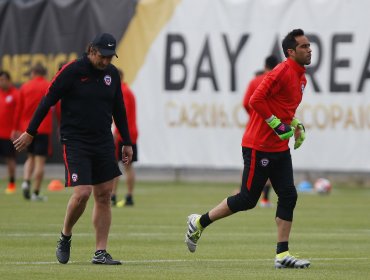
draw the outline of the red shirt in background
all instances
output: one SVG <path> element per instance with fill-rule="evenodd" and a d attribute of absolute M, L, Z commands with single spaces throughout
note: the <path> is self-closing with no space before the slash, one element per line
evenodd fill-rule
<path fill-rule="evenodd" d="M 28 127 L 30 121 L 41 100 L 48 90 L 50 83 L 43 77 L 37 76 L 21 86 L 19 94 L 19 101 L 17 107 L 16 114 L 15 129 L 19 131 L 25 131 Z M 52 114 L 50 109 L 48 113 L 42 122 L 38 129 L 39 134 L 52 134 Z"/>
<path fill-rule="evenodd" d="M 250 99 L 249 104 L 253 110 L 251 111 L 250 118 L 247 128 L 243 136 L 242 142 L 242 146 L 251 148 L 256 150 L 268 152 L 275 152 L 284 151 L 289 149 L 288 144 L 289 140 L 281 140 L 268 125 L 265 120 L 273 115 L 280 119 L 283 123 L 290 124 L 302 99 L 304 89 L 306 85 L 305 68 L 297 63 L 290 58 L 276 66 L 273 70 L 266 74 L 263 80 L 253 93 Z"/>
<path fill-rule="evenodd" d="M 132 92 L 126 83 L 122 83 L 121 88 L 125 105 L 126 112 L 127 116 L 127 120 L 128 124 L 130 137 L 132 142 L 132 144 L 136 144 L 138 136 L 138 131 L 136 121 L 136 103 L 134 94 Z M 119 134 L 115 128 L 115 132 L 118 136 L 118 140 L 120 141 L 122 140 Z"/>
<path fill-rule="evenodd" d="M 252 80 L 251 80 L 249 84 L 246 92 L 244 96 L 243 102 L 243 106 L 249 115 L 251 114 L 252 110 L 252 109 L 249 105 L 250 100 L 253 93 L 258 86 L 263 80 L 266 74 L 267 73 L 262 73 L 264 74 L 259 75 Z"/>
<path fill-rule="evenodd" d="M 13 86 L 6 91 L 0 89 L 0 138 L 10 140 L 12 132 L 14 128 L 14 122 L 16 111 L 16 107 L 18 103 L 18 99 L 19 93 L 17 89 Z"/>

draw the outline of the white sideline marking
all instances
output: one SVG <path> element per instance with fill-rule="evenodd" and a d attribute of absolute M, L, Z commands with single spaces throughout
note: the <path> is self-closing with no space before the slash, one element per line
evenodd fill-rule
<path fill-rule="evenodd" d="M 296 232 L 295 235 L 302 236 L 323 236 L 327 237 L 336 236 L 344 236 L 342 235 L 351 236 L 362 236 L 368 234 L 369 230 L 360 230 L 351 232 L 345 231 L 341 231 L 325 233 L 304 233 Z M 129 232 L 119 233 L 111 232 L 110 236 L 114 237 L 115 236 L 120 236 L 124 237 L 127 236 L 132 237 L 132 236 L 136 237 L 156 236 L 154 237 L 163 236 L 178 236 L 179 233 L 172 232 L 174 233 L 162 232 Z M 12 233 L 0 233 L 0 237 L 54 237 L 58 238 L 60 234 L 59 232 L 47 233 L 36 233 L 38 232 L 30 233 L 21 233 L 16 232 Z M 243 236 L 241 237 L 250 236 L 254 236 L 256 233 L 213 233 L 213 236 L 217 238 L 218 237 L 223 236 L 221 237 L 230 236 L 236 237 Z M 75 236 L 94 236 L 93 232 L 90 233 L 86 232 L 80 232 L 72 234 Z M 270 236 L 276 233 L 257 233 L 261 236 Z"/>
<path fill-rule="evenodd" d="M 173 259 L 151 260 L 122 260 L 123 264 L 127 263 L 128 264 L 136 264 L 159 263 L 170 263 L 203 262 L 256 262 L 260 262 L 273 261 L 272 257 L 267 259 L 192 259 Z M 0 265 L 43 265 L 58 264 L 57 260 L 52 262 L 8 262 L 0 263 Z M 360 257 L 358 258 L 311 258 L 308 260 L 315 261 L 326 261 L 347 260 L 370 260 L 366 257 Z M 68 263 L 78 263 L 83 264 L 86 262 L 79 262 L 71 261 Z M 87 260 L 86 263 L 90 263 Z"/>
<path fill-rule="evenodd" d="M 186 259 L 170 260 L 135 260 L 123 261 L 123 263 L 161 263 L 182 262 L 259 262 L 272 261 L 273 259 L 274 258 L 270 258 L 266 259 L 196 259 L 192 260 Z M 366 260 L 370 259 L 366 257 L 360 258 L 310 258 L 309 260 L 315 261 L 316 260 L 325 260 L 329 261 L 336 260 Z"/>

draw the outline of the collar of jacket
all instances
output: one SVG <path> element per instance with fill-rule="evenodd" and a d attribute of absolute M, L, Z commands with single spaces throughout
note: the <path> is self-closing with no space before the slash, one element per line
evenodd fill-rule
<path fill-rule="evenodd" d="M 291 58 L 287 58 L 287 62 L 289 66 L 290 66 L 300 75 L 304 74 L 306 72 L 306 68 L 303 66 L 302 66 L 292 59 Z"/>

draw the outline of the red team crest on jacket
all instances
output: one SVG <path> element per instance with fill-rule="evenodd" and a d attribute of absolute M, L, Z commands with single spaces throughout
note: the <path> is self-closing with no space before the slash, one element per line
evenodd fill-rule
<path fill-rule="evenodd" d="M 104 78 L 104 82 L 107 86 L 111 86 L 110 85 L 112 81 L 112 79 L 110 75 L 105 75 Z"/>
<path fill-rule="evenodd" d="M 12 95 L 8 95 L 7 97 L 6 95 L 5 102 L 7 104 L 9 104 L 13 102 L 14 98 Z"/>

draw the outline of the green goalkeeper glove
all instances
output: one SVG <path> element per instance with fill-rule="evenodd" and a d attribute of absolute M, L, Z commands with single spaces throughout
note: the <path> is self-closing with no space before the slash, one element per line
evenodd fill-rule
<path fill-rule="evenodd" d="M 276 116 L 272 116 L 270 119 L 266 120 L 268 125 L 270 126 L 281 140 L 286 140 L 293 136 L 293 131 L 291 126 L 281 122 Z"/>
<path fill-rule="evenodd" d="M 294 149 L 298 149 L 301 146 L 305 139 L 305 129 L 304 125 L 298 120 L 299 119 L 293 118 L 291 125 L 295 130 L 294 132 L 294 136 L 295 140 Z"/>

